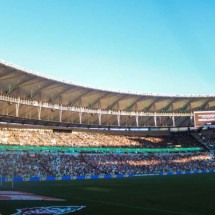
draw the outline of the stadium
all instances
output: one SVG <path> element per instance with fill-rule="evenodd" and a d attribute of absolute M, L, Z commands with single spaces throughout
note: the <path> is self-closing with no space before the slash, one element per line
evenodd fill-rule
<path fill-rule="evenodd" d="M 15 213 L 17 208 L 32 208 L 50 206 L 82 205 L 74 214 L 197 214 L 214 214 L 213 200 L 215 161 L 214 152 L 215 148 L 213 124 L 215 120 L 214 114 L 215 106 L 215 96 L 205 95 L 192 95 L 188 96 L 174 95 L 137 94 L 117 92 L 91 88 L 71 83 L 60 81 L 43 76 L 14 65 L 0 61 L 0 104 L 1 174 L 2 198 L 6 198 L 4 192 L 22 191 L 62 199 L 67 201 L 57 202 L 53 199 L 48 202 L 35 201 L 30 203 L 25 201 L 0 201 L 2 214 L 26 214 L 24 213 Z M 177 202 L 178 196 L 185 199 L 181 202 Z M 51 212 L 43 214 L 56 214 Z"/>

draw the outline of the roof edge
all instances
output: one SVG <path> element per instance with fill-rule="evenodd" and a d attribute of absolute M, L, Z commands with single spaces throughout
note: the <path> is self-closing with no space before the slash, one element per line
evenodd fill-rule
<path fill-rule="evenodd" d="M 215 97 L 215 94 L 165 94 L 153 93 L 135 92 L 128 91 L 128 92 L 123 91 L 119 90 L 114 90 L 97 88 L 85 85 L 80 85 L 82 84 L 72 82 L 68 82 L 64 80 L 60 80 L 54 77 L 53 77 L 46 75 L 40 73 L 29 69 L 27 69 L 18 65 L 8 62 L 4 60 L 0 59 L 0 64 L 4 65 L 5 66 L 10 67 L 17 70 L 39 77 L 46 79 L 55 81 L 60 83 L 63 84 L 71 85 L 79 87 L 91 89 L 92 90 L 109 92 L 119 94 L 126 94 L 138 96 L 144 96 L 163 97 L 168 97 L 175 98 L 173 97 L 182 98 L 198 98 L 205 97 L 203 98 L 211 97 Z"/>

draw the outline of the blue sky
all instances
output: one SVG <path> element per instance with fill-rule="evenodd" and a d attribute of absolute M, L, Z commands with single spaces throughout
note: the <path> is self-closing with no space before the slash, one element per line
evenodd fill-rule
<path fill-rule="evenodd" d="M 68 81 L 98 88 L 124 91 L 166 94 L 215 94 L 215 62 L 214 58 L 215 50 L 215 0 L 105 0 L 0 0 L 1 11 L 0 16 L 0 58 L 7 61 L 34 71 Z"/>

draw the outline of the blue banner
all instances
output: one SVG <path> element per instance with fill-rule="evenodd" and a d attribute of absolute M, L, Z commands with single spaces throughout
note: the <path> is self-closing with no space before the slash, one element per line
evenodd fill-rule
<path fill-rule="evenodd" d="M 5 182 L 11 182 L 12 180 L 15 182 L 34 181 L 53 181 L 62 180 L 60 181 L 67 180 L 73 180 L 100 179 L 104 179 L 123 178 L 133 177 L 146 176 L 153 176 L 157 175 L 164 176 L 179 175 L 196 174 L 200 174 L 211 173 L 215 172 L 215 170 L 211 169 L 213 170 L 196 170 L 188 171 L 190 170 L 184 171 L 176 171 L 174 172 L 170 171 L 166 172 L 162 172 L 155 174 L 140 174 L 136 175 L 132 174 L 106 174 L 96 175 L 76 176 L 62 176 L 54 177 L 56 176 L 51 176 L 35 177 L 37 176 L 31 177 L 23 177 L 25 178 L 19 177 L 13 177 L 15 178 L 6 177 L 0 178 L 0 181 Z"/>

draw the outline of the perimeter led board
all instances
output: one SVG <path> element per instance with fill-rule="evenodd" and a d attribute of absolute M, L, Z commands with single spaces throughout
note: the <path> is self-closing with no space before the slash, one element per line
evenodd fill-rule
<path fill-rule="evenodd" d="M 194 123 L 195 127 L 201 127 L 206 125 L 215 124 L 215 111 L 196 111 L 198 112 L 194 112 Z"/>

